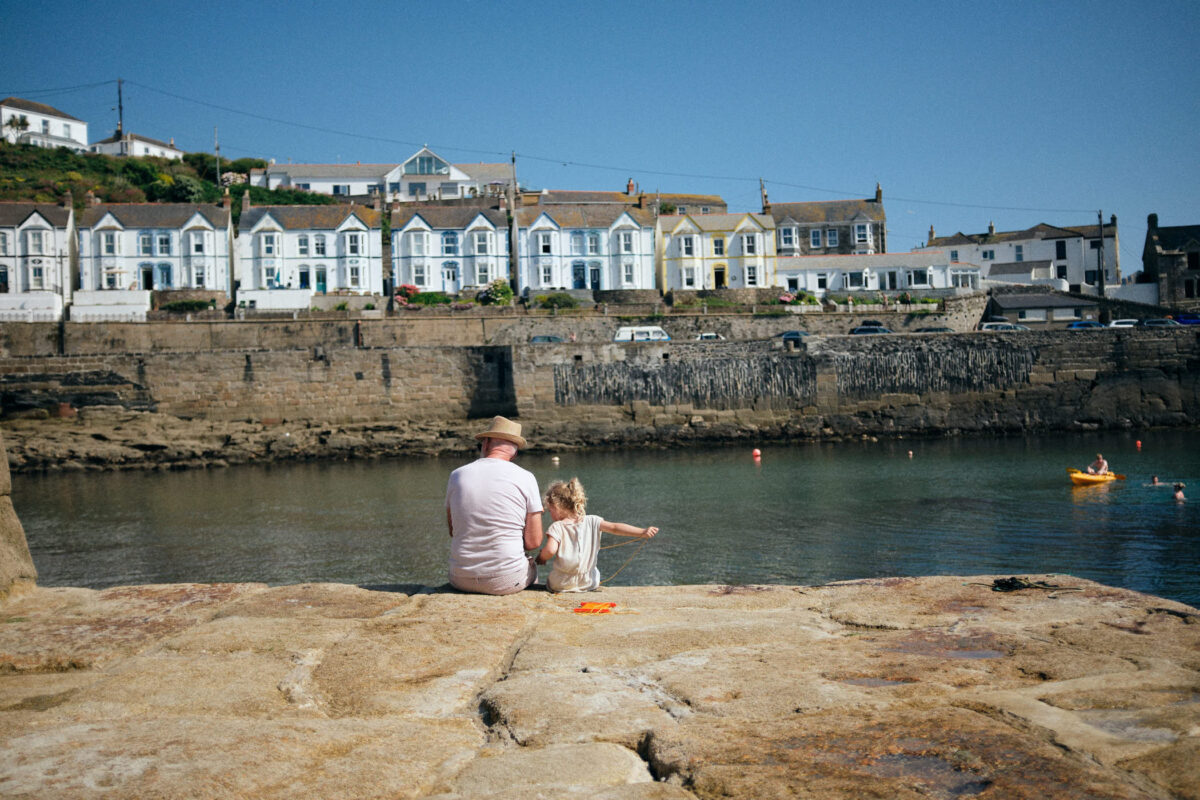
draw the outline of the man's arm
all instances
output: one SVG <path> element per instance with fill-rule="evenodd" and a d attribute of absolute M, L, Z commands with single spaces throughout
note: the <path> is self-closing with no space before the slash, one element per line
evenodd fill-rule
<path fill-rule="evenodd" d="M 453 529 L 451 513 L 449 506 L 446 509 L 446 515 L 447 525 L 450 537 L 453 538 Z"/>
<path fill-rule="evenodd" d="M 542 513 L 541 511 L 527 514 L 523 537 L 524 549 L 528 551 L 536 550 L 542 546 L 543 540 Z"/>
<path fill-rule="evenodd" d="M 546 564 L 557 554 L 558 546 L 558 540 L 552 535 L 547 535 L 546 540 L 544 545 L 538 554 L 536 560 L 538 564 Z"/>

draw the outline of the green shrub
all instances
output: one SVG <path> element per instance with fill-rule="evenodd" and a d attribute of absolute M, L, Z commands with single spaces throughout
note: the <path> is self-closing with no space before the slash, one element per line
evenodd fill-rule
<path fill-rule="evenodd" d="M 347 311 L 349 306 L 347 301 L 343 301 L 334 306 L 333 310 L 338 311 Z"/>
<path fill-rule="evenodd" d="M 571 295 L 564 293 L 555 293 L 547 296 L 539 296 L 536 300 L 541 307 L 547 308 L 564 309 L 575 308 L 579 305 L 577 300 Z"/>
<path fill-rule="evenodd" d="M 511 303 L 514 295 L 511 287 L 505 278 L 497 278 L 489 283 L 486 288 L 476 295 L 476 300 L 483 305 L 507 305 Z"/>
<path fill-rule="evenodd" d="M 363 310 L 375 310 L 376 307 L 374 303 L 368 303 L 363 306 Z"/>
<path fill-rule="evenodd" d="M 180 313 L 195 312 L 210 309 L 210 301 L 194 299 L 196 300 L 177 300 L 166 303 L 161 306 L 159 310 L 175 313 Z"/>
<path fill-rule="evenodd" d="M 409 303 L 424 306 L 442 305 L 451 303 L 451 298 L 445 294 L 440 292 L 419 292 L 408 299 Z"/>

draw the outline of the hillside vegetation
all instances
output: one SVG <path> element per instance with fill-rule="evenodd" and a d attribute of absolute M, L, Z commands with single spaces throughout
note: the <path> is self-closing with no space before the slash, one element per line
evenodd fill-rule
<path fill-rule="evenodd" d="M 88 190 L 102 201 L 112 203 L 165 202 L 215 203 L 220 200 L 224 190 L 217 182 L 215 157 L 211 154 L 189 153 L 180 161 L 151 157 L 117 157 L 95 154 L 78 154 L 64 148 L 52 149 L 1 142 L 0 147 L 0 202 L 61 203 L 70 191 L 77 212 L 84 207 Z M 332 197 L 303 191 L 277 190 L 249 187 L 253 204 L 331 204 L 337 202 Z M 221 172 L 248 175 L 250 169 L 267 165 L 261 158 L 221 162 Z M 245 184 L 231 185 L 232 209 L 235 220 L 239 217 Z"/>

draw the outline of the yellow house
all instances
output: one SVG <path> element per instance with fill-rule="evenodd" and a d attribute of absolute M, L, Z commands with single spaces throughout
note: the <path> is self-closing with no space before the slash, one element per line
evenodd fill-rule
<path fill-rule="evenodd" d="M 666 215 L 658 217 L 656 231 L 656 263 L 658 284 L 664 292 L 675 289 L 691 290 L 768 287 L 774 286 L 776 277 L 776 240 L 774 218 L 768 214 L 744 213 L 698 214 Z"/>

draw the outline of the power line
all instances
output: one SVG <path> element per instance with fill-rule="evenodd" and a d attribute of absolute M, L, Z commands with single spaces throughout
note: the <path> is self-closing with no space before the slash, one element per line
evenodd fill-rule
<path fill-rule="evenodd" d="M 105 81 L 68 87 L 63 87 L 48 89 L 27 90 L 17 91 L 12 90 L 1 92 L 0 93 L 9 96 L 28 96 L 39 95 L 43 96 L 63 94 L 86 89 L 97 88 L 103 86 L 115 84 L 117 81 L 114 79 Z"/>

